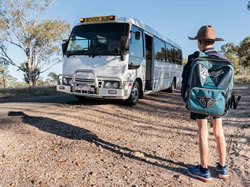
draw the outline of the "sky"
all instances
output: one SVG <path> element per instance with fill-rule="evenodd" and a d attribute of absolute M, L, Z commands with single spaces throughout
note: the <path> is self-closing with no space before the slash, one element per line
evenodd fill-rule
<path fill-rule="evenodd" d="M 226 40 L 222 42 L 216 42 L 214 46 L 219 51 L 221 46 L 231 41 L 237 45 L 247 36 L 250 36 L 250 12 L 247 8 L 248 0 L 152 0 L 84 0 L 57 0 L 52 6 L 44 15 L 44 18 L 53 19 L 59 19 L 64 20 L 71 25 L 71 28 L 79 23 L 79 19 L 82 17 L 87 17 L 113 15 L 124 17 L 134 18 L 139 20 L 150 26 L 182 47 L 184 59 L 188 57 L 188 55 L 198 50 L 196 41 L 188 40 L 187 36 L 195 36 L 200 27 L 204 25 L 212 25 L 215 29 L 216 33 L 216 37 L 221 37 Z M 25 57 L 19 49 L 10 48 L 9 52 L 10 54 L 16 62 L 23 62 Z M 58 74 L 62 73 L 62 63 L 53 67 L 48 71 L 41 75 L 44 79 L 49 72 L 54 72 Z M 9 69 L 12 76 L 16 77 L 19 81 L 23 79 L 23 74 L 15 68 L 10 66 Z"/>

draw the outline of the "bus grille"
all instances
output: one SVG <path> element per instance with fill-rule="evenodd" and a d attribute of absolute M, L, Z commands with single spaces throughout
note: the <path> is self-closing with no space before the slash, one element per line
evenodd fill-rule
<path fill-rule="evenodd" d="M 79 78 L 75 78 L 76 83 L 77 82 L 88 83 L 95 83 L 95 80 L 93 79 L 85 79 Z"/>
<path fill-rule="evenodd" d="M 79 93 L 88 94 L 96 94 L 95 91 L 89 91 L 79 90 L 75 90 L 75 93 Z"/>

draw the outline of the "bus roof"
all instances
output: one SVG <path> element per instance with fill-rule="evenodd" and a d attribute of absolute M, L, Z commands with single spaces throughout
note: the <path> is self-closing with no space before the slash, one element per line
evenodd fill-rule
<path fill-rule="evenodd" d="M 96 21 L 91 22 L 93 23 L 89 23 L 81 22 L 81 24 L 85 24 L 100 23 L 110 23 L 114 22 L 125 23 L 129 23 L 134 25 L 140 28 L 141 28 L 147 32 L 163 40 L 180 49 L 182 48 L 177 44 L 168 38 L 164 36 L 157 31 L 153 29 L 153 28 L 142 22 L 136 19 L 132 18 L 123 17 L 115 16 L 108 16 L 114 18 L 111 20 L 98 22 Z M 102 18 L 100 17 L 93 17 L 89 19 L 97 20 L 94 18 Z M 84 18 L 79 19 L 82 20 L 84 20 Z M 107 16 L 104 16 L 104 18 L 107 17 Z"/>

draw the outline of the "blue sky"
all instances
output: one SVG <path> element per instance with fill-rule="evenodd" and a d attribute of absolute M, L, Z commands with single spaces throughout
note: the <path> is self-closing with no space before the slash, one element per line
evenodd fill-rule
<path fill-rule="evenodd" d="M 51 8 L 46 13 L 44 17 L 51 19 L 62 19 L 69 23 L 72 27 L 78 23 L 80 17 L 89 17 L 96 16 L 115 15 L 135 18 L 147 24 L 165 36 L 179 44 L 182 48 L 184 58 L 187 58 L 187 56 L 197 50 L 197 45 L 196 41 L 188 40 L 187 36 L 195 36 L 199 28 L 203 25 L 212 25 L 215 29 L 217 37 L 221 37 L 226 40 L 223 42 L 218 42 L 214 45 L 217 50 L 220 50 L 220 46 L 228 42 L 233 42 L 238 45 L 246 36 L 250 36 L 250 12 L 247 8 L 248 0 L 166 0 L 116 0 L 57 0 Z M 45 74 L 41 75 L 46 78 L 46 74 L 52 71 L 58 74 L 62 72 L 62 64 L 60 64 L 55 66 Z M 14 60 L 22 62 L 22 52 L 18 53 L 18 51 L 10 50 L 11 56 L 15 55 Z M 15 68 L 10 68 L 11 74 L 20 80 L 21 80 L 23 76 L 21 72 L 17 72 Z"/>

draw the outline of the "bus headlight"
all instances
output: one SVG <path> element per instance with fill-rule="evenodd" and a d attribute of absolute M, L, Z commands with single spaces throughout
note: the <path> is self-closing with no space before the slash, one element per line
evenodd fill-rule
<path fill-rule="evenodd" d="M 63 84 L 66 85 L 68 84 L 68 82 L 66 78 L 64 76 L 63 79 Z"/>
<path fill-rule="evenodd" d="M 112 88 L 112 83 L 108 81 L 105 81 L 104 88 Z"/>
<path fill-rule="evenodd" d="M 113 82 L 113 88 L 118 89 L 119 87 L 119 83 L 117 82 Z"/>
<path fill-rule="evenodd" d="M 110 88 L 119 89 L 121 86 L 121 82 L 119 81 L 104 81 L 104 88 Z"/>
<path fill-rule="evenodd" d="M 63 85 L 71 85 L 72 83 L 72 79 L 67 77 L 63 77 L 62 79 Z"/>

